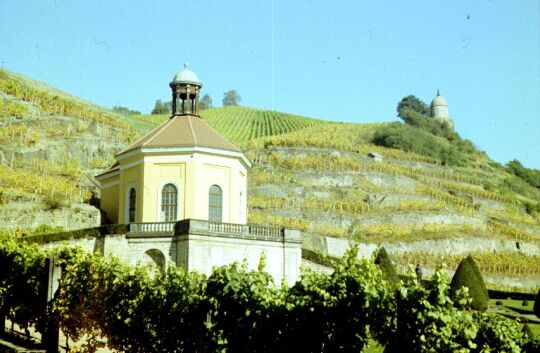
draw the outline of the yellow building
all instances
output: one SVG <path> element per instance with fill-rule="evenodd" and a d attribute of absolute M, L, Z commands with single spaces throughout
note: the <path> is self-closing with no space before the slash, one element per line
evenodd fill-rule
<path fill-rule="evenodd" d="M 247 216 L 247 171 L 252 165 L 242 151 L 221 136 L 204 122 L 197 114 L 197 104 L 199 92 L 202 85 L 195 73 L 186 67 L 177 73 L 170 84 L 172 91 L 172 117 L 115 156 L 117 163 L 96 178 L 101 184 L 101 208 L 112 223 L 171 222 L 184 219 L 196 219 L 228 223 L 246 224 Z"/>

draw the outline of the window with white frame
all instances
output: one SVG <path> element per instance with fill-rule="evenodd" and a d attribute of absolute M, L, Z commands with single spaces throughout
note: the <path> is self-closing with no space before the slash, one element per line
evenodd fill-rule
<path fill-rule="evenodd" d="M 216 222 L 222 222 L 222 200 L 223 196 L 222 189 L 217 185 L 212 185 L 209 190 L 209 205 L 208 220 Z"/>
<path fill-rule="evenodd" d="M 169 183 L 164 185 L 161 192 L 161 220 L 167 222 L 172 222 L 177 220 L 178 198 L 178 191 L 176 185 Z"/>

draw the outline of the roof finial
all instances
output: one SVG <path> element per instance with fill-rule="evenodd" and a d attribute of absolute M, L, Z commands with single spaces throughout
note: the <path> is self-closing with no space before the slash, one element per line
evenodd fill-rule
<path fill-rule="evenodd" d="M 437 91 L 437 96 L 440 96 L 440 93 L 438 88 Z"/>
<path fill-rule="evenodd" d="M 184 64 L 184 68 L 187 69 L 188 68 L 188 64 L 186 61 Z"/>

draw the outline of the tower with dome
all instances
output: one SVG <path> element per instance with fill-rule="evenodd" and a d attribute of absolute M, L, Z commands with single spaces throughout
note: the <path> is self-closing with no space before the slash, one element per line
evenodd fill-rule
<path fill-rule="evenodd" d="M 448 104 L 445 98 L 441 95 L 439 90 L 437 90 L 437 95 L 433 99 L 431 103 L 430 110 L 430 116 L 433 118 L 442 122 L 446 122 L 449 126 L 453 128 L 454 124 L 453 119 L 450 118 L 448 112 Z"/>

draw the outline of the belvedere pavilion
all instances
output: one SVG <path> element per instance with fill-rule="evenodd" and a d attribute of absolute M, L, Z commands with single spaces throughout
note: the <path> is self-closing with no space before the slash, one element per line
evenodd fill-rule
<path fill-rule="evenodd" d="M 129 263 L 143 262 L 156 265 L 162 269 L 169 261 L 187 269 L 209 274 L 213 267 L 237 261 L 247 261 L 248 268 L 256 268 L 263 253 L 266 257 L 266 269 L 278 283 L 283 279 L 290 283 L 297 280 L 301 259 L 301 239 L 298 231 L 279 228 L 247 224 L 247 179 L 251 163 L 244 153 L 205 123 L 197 113 L 197 101 L 202 84 L 196 74 L 185 65 L 184 69 L 176 74 L 170 84 L 172 92 L 172 113 L 170 118 L 116 155 L 116 163 L 107 170 L 97 176 L 101 193 L 101 208 L 111 223 L 128 224 L 126 234 L 109 235 L 105 238 L 102 251 L 106 254 L 110 253 Z"/>

